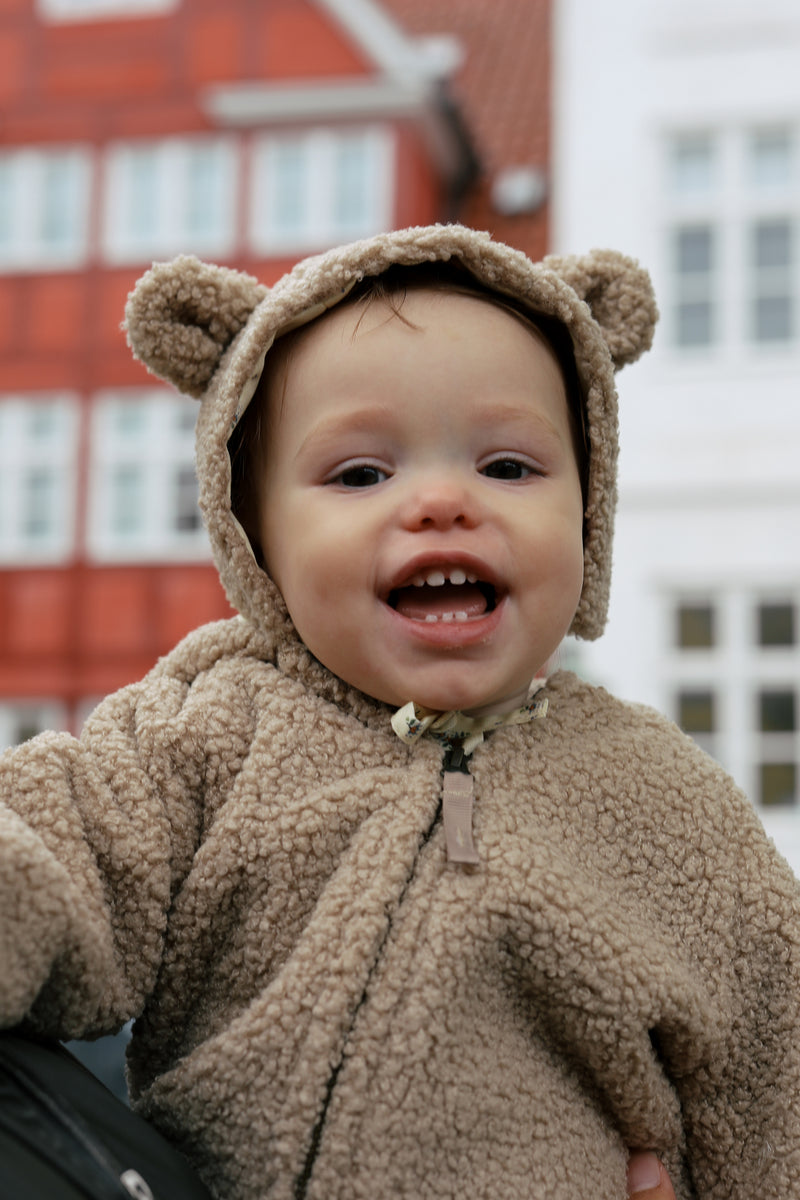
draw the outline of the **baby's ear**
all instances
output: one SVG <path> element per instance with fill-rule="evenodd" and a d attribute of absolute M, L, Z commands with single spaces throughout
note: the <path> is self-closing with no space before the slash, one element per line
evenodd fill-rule
<path fill-rule="evenodd" d="M 171 262 L 155 264 L 138 282 L 128 298 L 123 326 L 133 353 L 155 375 L 173 384 L 182 392 L 198 398 L 203 394 L 218 366 L 223 353 L 267 293 L 267 289 L 252 277 L 228 268 L 206 264 L 193 257 L 181 256 Z"/>
<path fill-rule="evenodd" d="M 588 304 L 593 318 L 600 327 L 610 351 L 616 369 L 634 361 L 651 346 L 658 312 L 649 274 L 634 260 L 612 250 L 595 250 L 583 256 L 550 256 L 544 259 L 543 265 L 558 275 Z"/>

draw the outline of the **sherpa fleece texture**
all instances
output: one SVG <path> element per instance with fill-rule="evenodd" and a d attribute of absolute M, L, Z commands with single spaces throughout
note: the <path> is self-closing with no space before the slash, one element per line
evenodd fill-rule
<path fill-rule="evenodd" d="M 217 1196 L 226 1200 L 439 1200 L 624 1198 L 625 1145 L 654 1147 L 664 1156 L 680 1200 L 785 1200 L 800 1195 L 800 985 L 798 886 L 730 779 L 675 728 L 649 710 L 623 704 L 565 672 L 549 680 L 547 718 L 495 732 L 474 752 L 476 868 L 447 862 L 440 819 L 441 747 L 428 739 L 409 749 L 391 732 L 389 712 L 333 678 L 294 640 L 236 619 L 197 630 L 142 681 L 102 702 L 79 740 L 47 734 L 0 758 L 0 907 L 3 957 L 0 1018 L 69 1036 L 111 1029 L 137 1015 L 130 1070 L 137 1105 L 191 1156 Z"/>

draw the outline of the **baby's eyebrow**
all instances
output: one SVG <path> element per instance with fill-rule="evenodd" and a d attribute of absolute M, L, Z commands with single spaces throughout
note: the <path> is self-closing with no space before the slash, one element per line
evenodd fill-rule
<path fill-rule="evenodd" d="M 397 426 L 398 420 L 397 410 L 387 405 L 376 403 L 346 412 L 323 416 L 313 425 L 299 446 L 296 457 L 300 458 L 310 446 L 315 450 L 324 449 L 326 445 L 349 435 L 377 432 L 386 432 Z"/>
<path fill-rule="evenodd" d="M 513 430 L 516 426 L 522 432 L 536 429 L 539 433 L 560 441 L 564 441 L 564 433 L 559 427 L 547 414 L 533 408 L 529 409 L 521 408 L 517 405 L 507 405 L 499 403 L 492 405 L 473 422 L 478 429 L 490 431 L 499 427 Z"/>

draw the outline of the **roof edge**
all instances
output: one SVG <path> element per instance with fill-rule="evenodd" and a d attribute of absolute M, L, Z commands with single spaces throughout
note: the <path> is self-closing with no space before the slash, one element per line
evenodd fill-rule
<path fill-rule="evenodd" d="M 442 72 L 441 58 L 427 53 L 417 37 L 407 33 L 395 18 L 374 0 L 317 0 L 318 5 L 336 21 L 385 75 L 425 79 L 441 78 Z"/>

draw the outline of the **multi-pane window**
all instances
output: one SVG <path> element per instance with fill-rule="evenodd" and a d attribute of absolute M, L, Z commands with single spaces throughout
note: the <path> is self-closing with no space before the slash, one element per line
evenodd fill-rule
<path fill-rule="evenodd" d="M 142 391 L 103 393 L 96 400 L 92 422 L 92 462 L 89 499 L 88 546 L 95 559 L 107 561 L 207 557 L 208 547 L 197 503 L 197 488 L 194 467 L 194 422 L 197 410 L 196 403 L 159 388 Z"/>
<path fill-rule="evenodd" d="M 109 260 L 117 262 L 142 260 L 161 254 L 173 254 L 185 251 L 220 254 L 230 253 L 235 237 L 237 177 L 237 157 L 235 144 L 228 138 L 196 137 L 115 144 L 109 151 L 105 203 L 104 247 Z"/>
<path fill-rule="evenodd" d="M 390 226 L 393 216 L 394 139 L 388 126 L 372 125 L 365 127 L 313 127 L 300 132 L 258 136 L 253 144 L 235 136 L 192 135 L 111 143 L 95 176 L 101 184 L 99 246 L 110 263 L 143 263 L 184 252 L 226 258 L 245 246 L 255 255 L 291 255 L 376 233 Z M 93 159 L 85 148 L 66 146 L 0 151 L 0 271 L 44 270 L 82 266 L 88 257 Z M 249 173 L 251 184 L 245 228 L 239 230 L 240 177 Z M 68 0 L 51 0 L 66 12 Z"/>
<path fill-rule="evenodd" d="M 87 150 L 77 147 L 0 151 L 0 269 L 5 272 L 46 267 L 75 268 L 83 263 L 87 249 L 91 161 Z"/>
<path fill-rule="evenodd" d="M 763 597 L 748 591 L 721 590 L 715 595 L 678 601 L 672 605 L 673 650 L 667 661 L 674 718 L 705 749 L 720 759 L 744 785 L 753 800 L 764 807 L 800 803 L 800 725 L 800 645 L 796 617 L 800 593 Z"/>
<path fill-rule="evenodd" d="M 74 543 L 75 497 L 77 474 L 78 432 L 78 408 L 71 398 L 32 395 L 25 397 L 0 397 L 0 564 L 32 563 L 62 560 L 67 557 Z"/>
<path fill-rule="evenodd" d="M 250 220 L 250 240 L 255 250 L 266 253 L 301 251 L 325 246 L 343 240 L 369 235 L 387 227 L 391 220 L 393 148 L 387 129 L 371 127 L 347 130 L 313 129 L 294 134 L 263 136 L 255 145 Z"/>
<path fill-rule="evenodd" d="M 669 334 L 674 346 L 696 350 L 726 343 L 753 343 L 767 347 L 781 347 L 798 337 L 797 303 L 800 292 L 800 261 L 797 224 L 800 217 L 800 181 L 797 166 L 799 128 L 789 124 L 761 128 L 684 131 L 667 138 L 665 151 L 666 255 Z"/>

